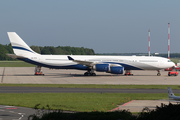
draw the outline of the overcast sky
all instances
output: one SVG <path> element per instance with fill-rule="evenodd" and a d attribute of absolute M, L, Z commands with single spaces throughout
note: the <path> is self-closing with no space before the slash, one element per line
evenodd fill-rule
<path fill-rule="evenodd" d="M 96 53 L 148 53 L 148 28 L 151 32 L 151 53 L 167 53 L 168 47 L 167 48 L 168 40 L 168 22 L 170 22 L 171 30 L 170 38 L 171 40 L 171 44 L 170 49 L 171 53 L 180 53 L 180 47 L 180 0 L 108 0 L 38 0 L 0 0 L 0 44 L 6 45 L 10 43 L 6 32 L 16 32 L 29 46 L 33 45 L 40 46 L 61 46 L 84 47 L 94 49 Z"/>

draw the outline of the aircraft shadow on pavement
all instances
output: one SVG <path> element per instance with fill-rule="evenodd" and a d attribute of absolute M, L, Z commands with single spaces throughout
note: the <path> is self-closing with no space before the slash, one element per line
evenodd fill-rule
<path fill-rule="evenodd" d="M 139 75 L 127 76 L 123 74 L 119 75 L 113 74 L 106 74 L 104 75 L 100 74 L 96 74 L 96 76 L 85 76 L 82 74 L 55 74 L 53 73 L 52 75 L 48 75 L 46 76 L 51 76 L 58 77 L 56 76 L 61 77 L 86 77 L 84 78 L 89 77 L 87 78 L 92 77 L 92 78 L 99 77 L 117 77 L 115 78 L 120 77 L 118 78 L 123 77 L 127 77 L 140 76 L 155 76 L 160 77 L 156 75 Z"/>
<path fill-rule="evenodd" d="M 84 76 L 84 74 L 77 74 L 71 73 L 73 74 L 69 73 L 68 74 L 62 73 L 46 73 L 48 74 L 45 73 L 44 75 L 40 75 L 28 74 L 9 74 L 11 75 L 8 74 L 4 75 L 0 75 L 1 76 L 54 76 L 58 77 L 56 76 L 61 77 L 74 77 L 72 76 L 77 77 L 121 77 L 126 76 L 126 77 L 141 76 L 155 76 L 160 77 L 162 76 L 152 75 L 135 75 L 127 76 L 123 74 L 115 75 L 117 74 L 103 74 L 105 75 L 101 74 L 96 74 L 96 76 Z M 166 77 L 169 75 L 162 75 Z"/>

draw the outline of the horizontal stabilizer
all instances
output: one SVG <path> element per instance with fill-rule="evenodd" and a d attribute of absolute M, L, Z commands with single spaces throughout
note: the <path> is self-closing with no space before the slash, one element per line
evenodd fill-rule
<path fill-rule="evenodd" d="M 25 57 L 13 54 L 5 54 L 8 56 L 14 59 L 21 58 L 27 58 Z"/>

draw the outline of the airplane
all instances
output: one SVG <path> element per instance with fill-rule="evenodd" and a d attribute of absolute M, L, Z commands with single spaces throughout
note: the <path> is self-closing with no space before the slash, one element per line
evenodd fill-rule
<path fill-rule="evenodd" d="M 168 92 L 169 100 L 173 102 L 180 102 L 180 96 L 175 96 L 172 91 L 170 87 L 168 87 Z"/>
<path fill-rule="evenodd" d="M 105 56 L 97 55 L 99 56 L 93 55 L 42 55 L 37 53 L 30 48 L 15 32 L 7 32 L 9 38 L 14 52 L 14 54 L 6 54 L 10 57 L 17 59 L 36 65 L 35 71 L 35 75 L 41 75 L 41 67 L 45 67 L 55 69 L 71 69 L 84 70 L 88 71 L 83 74 L 86 76 L 96 76 L 95 70 L 96 71 L 101 72 L 105 72 L 113 74 L 123 74 L 125 70 L 125 75 L 132 75 L 130 70 L 157 70 L 157 75 L 160 76 L 160 70 L 162 69 L 169 68 L 176 65 L 169 59 L 161 57 L 147 56 Z"/>

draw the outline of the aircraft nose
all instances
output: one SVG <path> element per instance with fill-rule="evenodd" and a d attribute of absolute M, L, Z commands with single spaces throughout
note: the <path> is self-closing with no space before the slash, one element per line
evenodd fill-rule
<path fill-rule="evenodd" d="M 175 63 L 173 62 L 172 61 L 172 66 L 175 67 Z"/>

